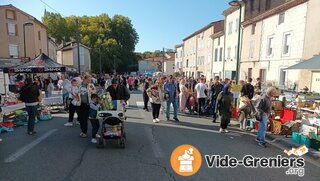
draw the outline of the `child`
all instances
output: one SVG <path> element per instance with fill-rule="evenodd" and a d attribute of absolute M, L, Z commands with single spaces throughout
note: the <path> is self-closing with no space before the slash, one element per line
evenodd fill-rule
<path fill-rule="evenodd" d="M 96 94 L 92 94 L 91 97 L 90 106 L 89 115 L 89 119 L 91 123 L 92 127 L 92 137 L 91 142 L 93 143 L 97 143 L 97 141 L 96 137 L 100 137 L 97 134 L 98 131 L 100 126 L 99 121 L 97 118 L 97 113 L 100 108 L 100 97 Z"/>

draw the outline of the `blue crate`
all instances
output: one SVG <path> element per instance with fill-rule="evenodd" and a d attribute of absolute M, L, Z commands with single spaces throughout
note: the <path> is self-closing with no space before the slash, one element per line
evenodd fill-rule
<path fill-rule="evenodd" d="M 299 144 L 301 143 L 301 133 L 296 132 L 292 132 L 292 141 Z"/>
<path fill-rule="evenodd" d="M 311 139 L 307 136 L 303 135 L 301 135 L 301 140 L 300 144 L 303 145 L 304 145 L 308 148 L 310 148 L 311 143 Z"/>

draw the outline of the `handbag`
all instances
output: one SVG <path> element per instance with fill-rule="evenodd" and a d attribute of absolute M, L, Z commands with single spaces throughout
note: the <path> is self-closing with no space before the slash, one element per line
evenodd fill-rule
<path fill-rule="evenodd" d="M 259 121 L 261 120 L 261 113 L 258 111 L 257 110 L 254 114 L 254 116 L 258 122 Z"/>

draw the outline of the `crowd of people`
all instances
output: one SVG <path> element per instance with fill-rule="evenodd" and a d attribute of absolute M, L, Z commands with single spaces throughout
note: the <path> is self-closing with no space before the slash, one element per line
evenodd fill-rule
<path fill-rule="evenodd" d="M 248 122 L 249 118 L 256 118 L 260 123 L 257 139 L 259 145 L 265 147 L 265 138 L 267 121 L 271 113 L 272 104 L 271 99 L 276 96 L 278 92 L 276 88 L 270 85 L 266 89 L 262 89 L 260 78 L 256 78 L 256 82 L 253 86 L 251 77 L 247 81 L 241 80 L 239 82 L 240 88 L 238 100 L 235 95 L 237 91 L 233 90 L 233 86 L 237 86 L 235 82 L 229 79 L 221 80 L 219 76 L 214 77 L 214 79 L 207 81 L 204 76 L 197 79 L 182 77 L 175 77 L 171 76 L 150 77 L 146 77 L 144 82 L 142 95 L 144 102 L 144 110 L 149 111 L 148 102 L 151 102 L 153 122 L 156 123 L 160 122 L 159 118 L 164 109 L 165 111 L 166 120 L 170 121 L 170 107 L 173 106 L 173 119 L 179 123 L 178 112 L 188 114 L 197 114 L 200 116 L 212 116 L 212 121 L 216 122 L 219 117 L 220 124 L 219 133 L 225 133 L 229 132 L 227 128 L 234 113 L 237 113 L 236 118 L 240 123 L 240 129 L 244 130 L 249 129 Z"/>
<path fill-rule="evenodd" d="M 170 122 L 170 111 L 172 105 L 173 111 L 173 121 L 179 122 L 178 116 L 178 112 L 191 115 L 196 114 L 200 116 L 212 116 L 212 122 L 220 121 L 219 133 L 227 133 L 229 123 L 235 112 L 239 113 L 236 117 L 240 123 L 240 129 L 246 130 L 248 127 L 247 119 L 255 117 L 260 123 L 257 140 L 261 146 L 265 146 L 265 137 L 267 121 L 270 115 L 272 106 L 271 101 L 272 97 L 276 96 L 277 90 L 270 85 L 268 89 L 262 90 L 260 78 L 257 78 L 253 86 L 251 77 L 247 81 L 240 80 L 239 84 L 241 87 L 240 92 L 234 91 L 235 82 L 227 78 L 222 80 L 218 75 L 208 82 L 204 76 L 197 79 L 184 77 L 162 76 L 155 77 L 115 75 L 111 76 L 107 74 L 100 76 L 86 74 L 82 76 L 75 76 L 68 79 L 63 75 L 59 76 L 58 81 L 54 82 L 50 77 L 43 81 L 37 78 L 27 78 L 24 85 L 21 90 L 20 99 L 26 103 L 26 109 L 29 115 L 28 130 L 28 134 L 32 135 L 35 134 L 34 127 L 35 117 L 39 102 L 41 102 L 41 90 L 45 90 L 45 96 L 50 97 L 55 87 L 62 91 L 64 106 L 69 114 L 68 122 L 63 125 L 68 126 L 72 126 L 79 123 L 81 130 L 80 137 L 87 138 L 88 126 L 88 119 L 91 123 L 92 127 L 92 142 L 96 144 L 98 135 L 99 123 L 97 119 L 97 114 L 100 104 L 100 98 L 96 95 L 102 92 L 109 92 L 112 100 L 120 100 L 126 103 L 130 97 L 130 91 L 138 90 L 141 85 L 144 105 L 143 109 L 149 112 L 149 101 L 151 105 L 153 123 L 160 123 L 163 114 L 166 120 Z M 74 123 L 74 116 L 77 112 L 77 121 Z"/>

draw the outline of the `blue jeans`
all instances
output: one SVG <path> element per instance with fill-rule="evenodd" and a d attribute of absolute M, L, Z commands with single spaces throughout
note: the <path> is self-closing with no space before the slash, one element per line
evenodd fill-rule
<path fill-rule="evenodd" d="M 34 106 L 26 106 L 26 110 L 28 114 L 29 119 L 28 120 L 28 130 L 26 131 L 31 132 L 33 132 L 34 131 L 35 119 L 37 115 L 38 111 L 38 105 Z"/>
<path fill-rule="evenodd" d="M 212 99 L 211 101 L 211 105 L 213 113 L 213 118 L 215 121 L 217 117 L 217 113 L 215 112 L 216 104 L 216 99 Z"/>
<path fill-rule="evenodd" d="M 257 141 L 258 139 L 260 143 L 264 144 L 265 142 L 266 129 L 267 127 L 268 117 L 266 115 L 262 115 L 264 116 L 261 116 L 261 120 L 259 120 L 259 127 L 257 135 Z"/>
<path fill-rule="evenodd" d="M 170 107 L 171 103 L 172 103 L 174 110 L 174 118 L 177 118 L 177 112 L 178 106 L 177 108 L 177 103 L 176 99 L 172 100 L 168 100 L 167 102 L 166 109 L 166 118 L 169 119 L 170 117 Z"/>

